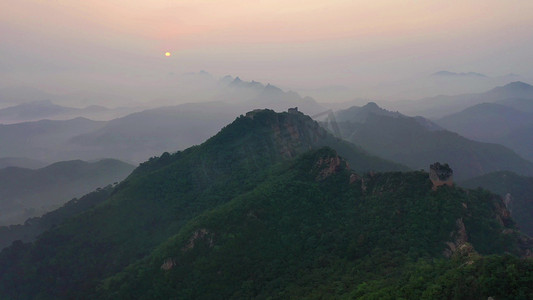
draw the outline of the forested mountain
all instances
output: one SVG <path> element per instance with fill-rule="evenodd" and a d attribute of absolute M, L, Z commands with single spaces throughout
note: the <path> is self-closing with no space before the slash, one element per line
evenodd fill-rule
<path fill-rule="evenodd" d="M 68 142 L 71 147 L 86 149 L 88 155 L 95 157 L 115 157 L 130 161 L 141 162 L 152 156 L 158 155 L 163 152 L 182 150 L 193 145 L 199 144 L 217 132 L 237 116 L 238 107 L 228 104 L 211 102 L 213 103 L 182 104 L 177 106 L 165 107 L 147 110 L 109 121 L 99 129 L 72 137 Z"/>
<path fill-rule="evenodd" d="M 0 169 L 0 225 L 20 224 L 28 218 L 40 215 L 48 211 L 55 209 L 74 197 L 79 197 L 97 188 L 122 180 L 135 168 L 131 165 L 117 160 L 107 159 L 91 163 L 79 160 L 59 162 L 36 170 L 13 167 Z"/>
<path fill-rule="evenodd" d="M 516 221 L 519 226 L 521 231 L 533 237 L 533 177 L 520 176 L 512 172 L 504 171 L 487 174 L 459 183 L 462 186 L 469 188 L 475 188 L 480 187 L 501 195 L 504 199 L 506 205 L 511 214 L 512 218 Z"/>
<path fill-rule="evenodd" d="M 125 180 L 114 189 L 109 199 L 44 233 L 32 244 L 17 242 L 0 252 L 0 296 L 4 299 L 132 299 L 201 299 L 365 297 L 386 298 L 438 298 L 469 282 L 462 298 L 532 296 L 533 262 L 512 256 L 481 256 L 487 254 L 525 254 L 530 247 L 527 239 L 514 229 L 513 222 L 499 197 L 484 190 L 467 191 L 446 185 L 433 191 L 427 172 L 381 173 L 375 171 L 402 170 L 401 166 L 370 156 L 356 147 L 333 137 L 307 116 L 294 111 L 288 114 L 259 109 L 240 117 L 204 143 L 173 154 L 165 153 L 142 164 Z M 496 275 L 499 286 L 490 285 Z M 414 279 L 408 274 L 425 274 Z M 435 284 L 449 289 L 436 289 Z"/>
<path fill-rule="evenodd" d="M 338 124 L 343 138 L 357 145 L 370 152 L 390 160 L 404 164 L 413 169 L 424 169 L 434 161 L 447 161 L 455 171 L 454 176 L 460 180 L 477 176 L 494 171 L 509 170 L 525 175 L 533 175 L 533 163 L 522 158 L 512 151 L 501 145 L 473 141 L 452 132 L 444 130 L 427 119 L 408 117 L 379 108 L 374 104 L 370 104 L 363 107 L 354 107 L 348 110 L 337 112 Z M 369 106 L 374 108 L 370 111 Z"/>
<path fill-rule="evenodd" d="M 212 89 L 202 102 L 168 105 L 124 115 L 128 108 L 112 110 L 96 107 L 89 107 L 82 109 L 61 106 L 48 101 L 38 101 L 0 109 L 0 123 L 18 120 L 32 120 L 46 117 L 53 118 L 63 118 L 70 115 L 78 117 L 70 120 L 44 120 L 11 124 L 0 124 L 0 140 L 11 141 L 0 149 L 0 159 L 4 157 L 26 157 L 43 161 L 47 163 L 73 159 L 92 160 L 106 158 L 113 158 L 134 163 L 140 163 L 151 157 L 166 152 L 181 150 L 199 144 L 215 134 L 224 126 L 241 114 L 256 108 L 267 107 L 276 110 L 284 111 L 292 107 L 297 107 L 302 111 L 312 114 L 327 110 L 311 98 L 301 96 L 295 92 L 285 91 L 275 86 L 254 81 L 250 82 L 228 76 L 218 82 L 204 71 L 191 77 L 201 77 L 203 83 L 198 87 L 207 86 Z M 101 116 L 105 113 L 111 114 L 114 112 L 121 113 L 121 117 L 106 121 L 93 121 L 79 116 Z M 197 80 L 192 80 L 191 85 L 197 85 Z"/>
<path fill-rule="evenodd" d="M 22 224 L 6 226 L 0 226 L 0 250 L 11 245 L 13 241 L 31 242 L 41 233 L 62 223 L 66 220 L 95 206 L 107 199 L 113 190 L 114 185 L 110 184 L 102 188 L 98 188 L 94 191 L 85 195 L 80 198 L 74 198 L 64 204 L 59 208 L 45 214 L 39 217 L 33 217 L 28 219 Z"/>

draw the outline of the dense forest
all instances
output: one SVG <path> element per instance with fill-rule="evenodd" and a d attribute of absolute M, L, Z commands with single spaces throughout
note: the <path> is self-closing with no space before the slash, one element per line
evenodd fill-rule
<path fill-rule="evenodd" d="M 303 114 L 275 113 L 264 109 L 240 117 L 202 145 L 171 154 L 165 153 L 142 164 L 125 180 L 114 188 L 108 198 L 40 235 L 34 243 L 15 242 L 0 253 L 0 294 L 3 299 L 268 299 L 306 298 L 427 299 L 441 298 L 460 299 L 527 299 L 533 297 L 533 261 L 522 257 L 531 251 L 530 240 L 519 232 L 499 196 L 482 189 L 468 190 L 443 185 L 434 192 L 428 173 L 422 171 L 400 172 L 403 167 L 369 155 L 354 146 L 336 139 Z M 339 153 L 351 151 L 351 159 L 345 159 Z"/>

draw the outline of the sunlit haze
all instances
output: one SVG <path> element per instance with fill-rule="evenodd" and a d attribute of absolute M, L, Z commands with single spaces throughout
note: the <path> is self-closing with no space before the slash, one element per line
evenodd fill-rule
<path fill-rule="evenodd" d="M 450 93 L 485 91 L 493 83 L 506 83 L 508 73 L 528 83 L 533 77 L 533 0 L 475 0 L 459 1 L 441 0 L 419 1 L 319 1 L 315 0 L 219 1 L 135 0 L 89 1 L 67 0 L 46 1 L 32 0 L 9 0 L 0 2 L 0 87 L 29 86 L 51 93 L 71 93 L 83 91 L 123 96 L 134 101 L 147 102 L 159 97 L 173 97 L 157 90 L 172 84 L 168 74 L 177 75 L 205 70 L 217 78 L 227 75 L 274 84 L 282 88 L 295 90 L 304 95 L 320 89 L 347 88 L 353 97 L 391 99 L 418 98 L 447 92 L 438 82 L 419 84 L 436 71 L 479 72 L 494 80 L 489 83 L 472 84 L 469 88 L 457 87 Z M 318 99 L 331 102 L 337 99 Z M 177 103 L 188 99 L 176 99 Z"/>

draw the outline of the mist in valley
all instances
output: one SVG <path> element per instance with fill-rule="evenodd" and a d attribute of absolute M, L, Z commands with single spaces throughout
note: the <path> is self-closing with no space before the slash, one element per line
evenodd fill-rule
<path fill-rule="evenodd" d="M 60 299 L 173 298 L 178 294 L 186 298 L 307 298 L 334 297 L 447 298 L 453 290 L 466 298 L 531 297 L 531 254 L 533 250 L 533 59 L 533 3 L 471 0 L 458 3 L 439 0 L 407 4 L 396 1 L 266 1 L 247 3 L 240 1 L 53 1 L 25 0 L 0 4 L 0 250 L 0 299 Z M 489 283 L 498 280 L 508 290 Z"/>

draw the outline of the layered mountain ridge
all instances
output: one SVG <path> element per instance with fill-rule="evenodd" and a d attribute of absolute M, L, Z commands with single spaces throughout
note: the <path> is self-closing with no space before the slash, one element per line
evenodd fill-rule
<path fill-rule="evenodd" d="M 122 180 L 133 170 L 134 166 L 117 160 L 105 159 L 95 162 L 87 162 L 78 160 L 58 162 L 36 170 L 14 167 L 0 169 L 0 225 L 6 225 L 19 224 L 31 217 L 39 216 L 48 211 L 55 209 L 74 197 L 79 197 L 97 188 Z"/>
<path fill-rule="evenodd" d="M 412 262 L 423 260 L 432 266 L 437 277 L 447 272 L 458 272 L 465 264 L 477 267 L 485 262 L 482 255 L 509 253 L 521 255 L 527 251 L 500 198 L 483 190 L 467 191 L 454 187 L 441 187 L 434 192 L 427 173 L 419 171 L 402 173 L 406 168 L 370 155 L 353 145 L 335 138 L 310 118 L 294 110 L 289 113 L 278 113 L 268 110 L 258 110 L 239 117 L 201 145 L 171 154 L 165 153 L 142 164 L 125 180 L 115 187 L 109 198 L 44 233 L 32 244 L 16 243 L 0 252 L 0 296 L 7 299 L 58 298 L 97 299 L 242 298 L 269 298 L 350 297 L 373 294 L 400 283 L 409 268 L 419 270 L 425 267 Z M 516 273 L 527 282 L 507 292 L 508 296 L 531 292 L 527 270 L 519 269 Z M 499 296 L 497 288 L 472 291 L 477 297 Z M 396 289 L 393 295 L 406 298 L 415 297 L 417 290 Z M 430 281 L 418 288 L 434 296 Z M 512 257 L 514 263 L 531 266 L 531 262 Z M 460 284 L 462 276 L 459 272 L 456 281 L 445 281 L 449 285 Z M 504 283 L 510 275 L 506 271 L 498 273 Z M 497 256 L 492 260 L 499 264 L 506 259 Z"/>
<path fill-rule="evenodd" d="M 396 112 L 391 112 L 381 108 L 373 103 L 362 107 L 354 107 L 336 113 L 338 124 L 343 138 L 361 147 L 369 152 L 390 160 L 404 164 L 413 169 L 425 169 L 432 163 L 436 161 L 444 161 L 450 164 L 455 171 L 455 176 L 459 181 L 491 172 L 507 170 L 529 176 L 533 175 L 533 163 L 521 157 L 509 149 L 501 145 L 481 142 L 470 140 L 455 133 L 445 130 L 427 119 L 420 117 L 408 117 Z"/>

